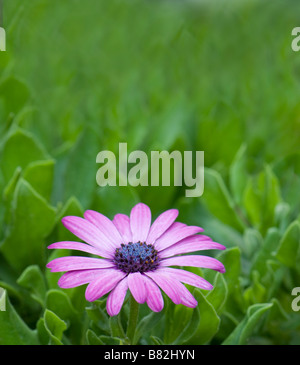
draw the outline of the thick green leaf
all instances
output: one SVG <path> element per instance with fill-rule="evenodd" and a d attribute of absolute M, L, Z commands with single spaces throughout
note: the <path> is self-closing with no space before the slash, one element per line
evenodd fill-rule
<path fill-rule="evenodd" d="M 62 339 L 63 333 L 66 329 L 67 327 L 66 323 L 62 320 L 53 312 L 47 309 L 46 309 L 44 313 L 43 322 L 40 323 L 40 328 L 43 325 L 49 337 L 49 343 L 47 344 L 57 345 L 61 345 L 62 343 Z"/>
<path fill-rule="evenodd" d="M 140 322 L 139 322 L 135 332 L 135 337 L 134 335 L 133 343 L 138 343 L 139 339 L 145 334 L 149 334 L 152 329 L 157 323 L 163 319 L 164 315 L 162 311 L 158 313 L 152 312 L 146 316 L 142 318 Z"/>
<path fill-rule="evenodd" d="M 218 272 L 215 277 L 213 284 L 213 289 L 206 294 L 206 298 L 210 303 L 218 314 L 221 313 L 222 309 L 226 302 L 228 294 L 228 290 L 227 283 L 224 277 L 224 275 Z"/>
<path fill-rule="evenodd" d="M 54 172 L 54 168 L 55 160 L 45 160 L 43 161 L 35 161 L 29 164 L 25 170 L 23 176 L 25 180 L 29 182 L 32 187 L 42 196 L 49 202 L 51 197 L 52 192 Z"/>
<path fill-rule="evenodd" d="M 268 230 L 265 238 L 261 246 L 257 251 L 252 260 L 251 265 L 251 271 L 256 270 L 263 276 L 266 273 L 267 269 L 266 263 L 268 259 L 274 258 L 274 254 L 279 244 L 280 238 L 280 234 L 277 228 L 272 227 Z"/>
<path fill-rule="evenodd" d="M 23 287 L 29 290 L 33 298 L 34 299 L 39 302 L 43 307 L 44 305 L 45 298 L 46 292 L 46 285 L 44 277 L 42 272 L 38 266 L 36 265 L 31 265 L 26 268 L 16 282 Z"/>
<path fill-rule="evenodd" d="M 0 311 L 5 311 L 6 309 L 6 292 L 1 286 L 0 288 Z"/>
<path fill-rule="evenodd" d="M 6 258 L 16 270 L 20 271 L 29 265 L 36 264 L 43 266 L 45 262 L 45 254 L 43 242 L 45 238 L 50 232 L 53 227 L 55 216 L 55 209 L 50 206 L 41 196 L 37 194 L 29 184 L 25 180 L 20 179 L 15 190 L 11 210 L 11 219 L 9 225 L 9 231 L 1 247 L 2 252 Z"/>
<path fill-rule="evenodd" d="M 224 310 L 230 312 L 234 316 L 239 316 L 243 312 L 245 308 L 245 304 L 242 295 L 242 291 L 240 279 L 241 275 L 241 253 L 239 247 L 234 247 L 226 250 L 221 253 L 216 258 L 223 263 L 225 267 L 226 271 L 223 275 L 225 281 L 228 289 L 227 300 L 224 307 Z M 209 271 L 207 278 L 210 282 L 211 273 Z"/>
<path fill-rule="evenodd" d="M 268 228 L 274 224 L 276 206 L 281 200 L 279 183 L 277 178 L 274 174 L 269 166 L 266 166 L 264 170 L 257 176 L 249 178 L 244 194 L 243 202 L 247 212 L 249 219 L 255 227 L 256 227 L 264 234 Z"/>
<path fill-rule="evenodd" d="M 39 344 L 39 342 L 36 331 L 30 329 L 21 318 L 12 305 L 9 300 L 5 290 L 3 294 L 2 292 L 1 303 L 2 307 L 5 307 L 5 311 L 0 311 L 0 345 L 35 345 Z"/>
<path fill-rule="evenodd" d="M 23 108 L 25 104 L 28 100 L 30 95 L 28 88 L 26 84 L 15 77 L 14 76 L 10 76 L 3 81 L 0 85 L 0 95 L 2 99 L 4 99 L 5 110 L 7 115 L 10 113 L 16 114 Z"/>
<path fill-rule="evenodd" d="M 0 148 L 0 164 L 3 174 L 5 180 L 7 183 L 12 176 L 15 170 L 18 166 L 23 169 L 29 164 L 35 161 L 40 160 L 44 160 L 49 158 L 43 147 L 36 139 L 33 135 L 21 129 L 17 129 L 7 135 L 5 140 Z"/>
<path fill-rule="evenodd" d="M 90 207 L 95 190 L 97 186 L 96 181 L 96 174 L 97 170 L 96 157 L 101 147 L 99 140 L 95 131 L 88 127 L 82 132 L 82 133 L 74 146 L 68 155 L 68 159 L 65 170 L 63 173 L 64 179 L 63 181 L 64 185 L 64 200 L 68 200 L 71 196 L 75 196 L 86 209 Z"/>
<path fill-rule="evenodd" d="M 199 289 L 195 289 L 193 293 L 195 297 L 198 302 L 198 306 L 194 309 L 194 313 L 197 313 L 196 317 L 200 316 L 198 324 L 194 317 L 191 318 L 191 324 L 194 330 L 190 331 L 190 328 L 186 328 L 183 333 L 189 334 L 189 338 L 183 338 L 178 341 L 178 344 L 199 345 L 208 343 L 218 331 L 220 323 L 220 319 L 211 303 L 209 302 Z"/>
<path fill-rule="evenodd" d="M 299 262 L 300 248 L 300 221 L 295 221 L 290 224 L 280 242 L 279 247 L 276 253 L 278 260 L 284 264 L 289 267 L 295 267 L 297 262 Z"/>
<path fill-rule="evenodd" d="M 229 225 L 234 228 L 240 231 L 244 228 L 245 224 L 242 220 L 238 215 L 235 209 L 235 204 L 220 174 L 212 169 L 206 168 L 204 169 L 205 182 L 204 194 L 201 198 L 201 202 L 203 200 L 210 211 L 214 215 L 224 223 Z"/>
<path fill-rule="evenodd" d="M 246 152 L 247 150 L 246 145 L 243 144 L 240 148 L 235 157 L 230 167 L 230 172 L 229 179 L 231 191 L 234 199 L 236 203 L 240 205 L 242 201 L 243 194 L 246 186 L 248 176 L 247 175 L 247 167 L 246 165 L 247 161 Z"/>
<path fill-rule="evenodd" d="M 254 254 L 259 250 L 262 245 L 262 241 L 263 241 L 261 234 L 256 230 L 251 228 L 247 228 L 244 233 L 244 241 L 240 247 L 242 252 L 246 256 L 250 259 L 251 259 Z"/>
<path fill-rule="evenodd" d="M 88 344 L 91 345 L 104 345 L 104 344 L 95 333 L 90 329 L 88 329 L 86 333 L 86 339 Z"/>
<path fill-rule="evenodd" d="M 107 314 L 101 307 L 99 303 L 91 303 L 91 307 L 86 307 L 85 309 L 88 316 L 94 323 L 94 324 L 107 334 L 110 333 L 110 327 L 109 318 Z"/>
<path fill-rule="evenodd" d="M 47 292 L 45 303 L 46 303 L 46 308 L 56 314 L 60 319 L 64 321 L 68 329 L 69 335 L 70 340 L 74 343 L 79 343 L 82 335 L 81 330 L 82 332 L 82 324 L 80 320 L 80 313 L 76 311 L 68 295 L 64 291 L 52 289 Z"/>
<path fill-rule="evenodd" d="M 253 270 L 252 275 L 252 284 L 243 293 L 247 306 L 249 306 L 256 303 L 260 303 L 264 301 L 266 298 L 266 289 L 262 284 L 260 281 L 260 276 L 259 272 Z"/>
<path fill-rule="evenodd" d="M 273 305 L 273 303 L 263 303 L 261 304 L 254 304 L 247 309 L 247 312 L 245 317 L 223 343 L 223 345 L 242 345 L 246 344 L 250 337 L 256 329 L 263 314 L 270 309 Z"/>
<path fill-rule="evenodd" d="M 45 264 L 45 254 L 44 239 L 49 234 L 53 227 L 55 218 L 55 209 L 50 206 L 40 195 L 36 193 L 33 189 L 24 179 L 20 179 L 15 190 L 11 208 L 11 219 L 9 223 L 9 228 L 8 233 L 1 247 L 1 251 L 5 257 L 17 271 L 21 271 L 29 265 L 36 264 L 42 266 Z"/>

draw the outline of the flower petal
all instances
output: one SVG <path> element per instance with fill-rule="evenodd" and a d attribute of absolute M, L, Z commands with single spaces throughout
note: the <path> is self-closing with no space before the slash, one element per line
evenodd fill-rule
<path fill-rule="evenodd" d="M 195 287 L 197 287 L 206 290 L 211 290 L 213 287 L 210 283 L 203 278 L 191 272 L 185 270 L 172 268 L 165 267 L 157 270 L 161 271 L 160 270 L 165 272 L 170 275 L 175 279 L 179 281 Z"/>
<path fill-rule="evenodd" d="M 105 270 L 105 272 L 97 278 L 90 283 L 87 287 L 85 294 L 86 300 L 90 302 L 94 301 L 98 299 L 113 289 L 119 281 L 123 279 L 126 275 L 127 274 L 119 270 L 113 269 L 109 269 L 111 270 Z"/>
<path fill-rule="evenodd" d="M 130 224 L 132 235 L 133 242 L 139 242 L 137 241 L 145 242 L 147 238 L 151 224 L 151 212 L 150 208 L 146 205 L 142 203 L 139 203 L 133 207 L 130 214 Z"/>
<path fill-rule="evenodd" d="M 58 284 L 60 288 L 71 288 L 86 284 L 92 281 L 107 271 L 107 269 L 87 269 L 83 270 L 76 270 L 67 272 L 62 275 L 58 281 Z"/>
<path fill-rule="evenodd" d="M 114 217 L 113 222 L 116 227 L 121 235 L 123 239 L 123 243 L 133 242 L 132 241 L 132 235 L 130 225 L 130 220 L 128 216 L 124 214 L 116 214 Z"/>
<path fill-rule="evenodd" d="M 151 273 L 151 275 L 155 274 L 156 276 L 156 281 L 158 277 L 161 279 L 165 279 L 168 283 L 169 288 L 173 288 L 172 289 L 176 294 L 177 295 L 176 300 L 173 296 L 173 298 L 163 289 L 165 292 L 171 299 L 175 304 L 182 304 L 189 307 L 193 308 L 197 306 L 197 304 L 198 304 L 196 300 L 186 287 L 172 275 L 171 276 L 169 272 L 159 269 L 154 273 Z M 149 273 L 146 274 L 150 277 Z"/>
<path fill-rule="evenodd" d="M 108 240 L 106 236 L 90 222 L 82 218 L 74 216 L 67 216 L 62 219 L 62 222 L 65 227 L 75 235 L 86 242 L 93 246 L 98 248 L 101 252 L 101 256 L 106 257 L 112 257 L 114 253 L 114 249 L 115 249 L 110 240 Z"/>
<path fill-rule="evenodd" d="M 203 228 L 196 226 L 175 226 L 175 228 L 167 230 L 161 237 L 156 240 L 154 245 L 157 250 L 160 251 L 182 240 L 187 237 L 191 236 L 203 231 Z"/>
<path fill-rule="evenodd" d="M 87 210 L 84 214 L 85 219 L 86 219 L 96 226 L 111 242 L 115 247 L 116 248 L 120 246 L 123 241 L 123 240 L 119 232 L 116 227 L 111 220 L 102 214 L 98 212 L 91 210 Z"/>
<path fill-rule="evenodd" d="M 213 240 L 203 241 L 201 235 L 195 235 L 182 240 L 168 247 L 159 253 L 160 258 L 164 258 L 180 254 L 198 251 L 203 250 L 217 249 L 222 250 L 226 249 L 226 247 L 218 243 L 211 241 Z"/>
<path fill-rule="evenodd" d="M 161 267 L 166 266 L 189 266 L 196 267 L 209 268 L 220 272 L 223 273 L 225 272 L 225 268 L 223 264 L 221 262 L 214 258 L 206 256 L 198 255 L 187 255 L 185 256 L 177 256 L 169 258 L 163 259 L 160 263 Z"/>
<path fill-rule="evenodd" d="M 62 242 L 57 242 L 52 244 L 47 247 L 49 249 L 65 249 L 76 250 L 85 252 L 96 255 L 101 256 L 101 250 L 100 250 L 97 248 L 84 243 L 69 241 L 60 241 Z"/>
<path fill-rule="evenodd" d="M 101 259 L 88 257 L 76 256 L 68 256 L 64 257 L 57 258 L 49 262 L 46 267 L 51 269 L 51 272 L 55 272 L 70 271 L 74 270 L 91 269 L 104 268 L 115 267 L 112 261 L 105 259 Z"/>
<path fill-rule="evenodd" d="M 182 283 L 178 281 L 173 279 L 173 283 L 172 283 L 177 289 L 181 298 L 181 304 L 191 308 L 195 308 L 196 307 L 198 303 L 196 299 L 194 297 L 189 291 Z"/>
<path fill-rule="evenodd" d="M 141 304 L 145 302 L 146 300 L 147 294 L 143 275 L 139 272 L 133 272 L 135 273 L 130 273 L 128 276 L 128 283 L 129 289 L 134 298 L 137 302 Z"/>
<path fill-rule="evenodd" d="M 153 244 L 155 240 L 159 238 L 174 222 L 176 219 L 179 213 L 177 209 L 171 209 L 166 211 L 159 215 L 153 223 L 150 229 L 147 239 L 147 243 L 149 244 Z"/>
<path fill-rule="evenodd" d="M 127 277 L 124 278 L 124 279 L 120 281 L 110 293 L 107 298 L 106 307 L 107 311 L 110 316 L 114 316 L 118 314 L 120 311 L 124 301 L 127 292 L 128 286 Z"/>
<path fill-rule="evenodd" d="M 164 302 L 163 297 L 161 291 L 157 285 L 151 278 L 144 275 L 144 280 L 147 292 L 147 298 L 146 300 L 147 304 L 152 311 L 157 312 L 161 311 L 162 310 L 164 306 Z"/>
<path fill-rule="evenodd" d="M 167 295 L 175 304 L 180 304 L 181 300 L 178 292 L 174 286 L 172 286 L 172 281 L 170 277 L 166 274 L 157 270 L 157 271 L 150 272 L 146 272 L 145 275 L 152 279 Z"/>

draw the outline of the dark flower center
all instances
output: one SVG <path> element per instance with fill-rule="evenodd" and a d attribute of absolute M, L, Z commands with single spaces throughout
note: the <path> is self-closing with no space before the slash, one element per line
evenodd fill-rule
<path fill-rule="evenodd" d="M 138 242 L 134 243 L 130 242 L 127 244 L 121 244 L 121 247 L 116 249 L 114 259 L 114 263 L 116 264 L 117 268 L 127 273 L 138 272 L 154 271 L 159 264 L 159 259 L 157 254 L 157 250 L 155 250 L 154 246 L 145 242 Z"/>

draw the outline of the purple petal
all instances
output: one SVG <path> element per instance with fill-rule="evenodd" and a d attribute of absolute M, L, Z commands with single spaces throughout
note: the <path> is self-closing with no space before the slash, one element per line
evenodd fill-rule
<path fill-rule="evenodd" d="M 203 237 L 199 235 L 195 235 L 182 240 L 173 245 L 170 246 L 159 253 L 160 258 L 164 258 L 180 254 L 198 251 L 203 250 L 217 249 L 222 250 L 226 249 L 226 247 L 218 243 L 211 241 L 213 240 L 203 241 Z"/>
<path fill-rule="evenodd" d="M 118 282 L 124 278 L 127 274 L 121 271 L 115 269 L 111 269 L 109 270 L 105 270 L 105 273 L 104 273 L 97 278 L 88 285 L 85 294 L 86 300 L 90 302 L 94 301 L 98 299 L 110 291 L 116 286 Z"/>
<path fill-rule="evenodd" d="M 146 300 L 147 304 L 152 311 L 157 312 L 161 311 L 162 310 L 164 306 L 164 302 L 163 297 L 161 291 L 155 282 L 150 278 L 145 275 L 144 276 L 144 280 L 146 288 L 147 294 L 147 298 Z"/>
<path fill-rule="evenodd" d="M 171 276 L 169 272 L 159 269 L 154 273 L 161 278 L 162 278 L 166 279 L 170 288 L 177 293 L 177 297 L 175 301 L 172 299 L 171 295 L 170 297 L 172 301 L 176 304 L 182 304 L 189 307 L 193 308 L 197 306 L 197 302 L 193 296 L 186 287 L 171 274 Z M 169 294 L 163 289 L 166 293 L 169 297 Z M 147 274 L 149 277 L 148 273 Z"/>
<path fill-rule="evenodd" d="M 162 272 L 157 270 L 157 271 L 150 272 L 146 272 L 145 275 L 152 279 L 167 295 L 175 304 L 180 304 L 181 300 L 180 296 L 178 292 L 174 286 L 172 284 L 172 279 L 166 274 Z"/>
<path fill-rule="evenodd" d="M 106 237 L 114 244 L 115 248 L 119 247 L 123 241 L 123 240 L 119 232 L 116 227 L 111 220 L 102 214 L 98 212 L 91 210 L 87 210 L 84 214 L 85 219 L 86 219 L 96 226 L 101 232 L 103 232 Z"/>
<path fill-rule="evenodd" d="M 198 304 L 198 303 L 194 297 L 189 291 L 181 282 L 174 280 L 173 283 L 174 287 L 175 285 L 181 297 L 181 304 L 191 308 L 195 308 Z"/>
<path fill-rule="evenodd" d="M 142 203 L 139 203 L 133 207 L 130 214 L 130 224 L 132 235 L 133 242 L 139 242 L 137 241 L 145 242 L 147 238 L 151 224 L 151 212 L 150 208 L 146 205 Z"/>
<path fill-rule="evenodd" d="M 213 287 L 210 283 L 203 278 L 191 272 L 184 270 L 165 267 L 157 270 L 161 271 L 160 270 L 165 272 L 170 275 L 175 279 L 186 284 L 203 289 L 207 290 L 211 290 Z"/>
<path fill-rule="evenodd" d="M 65 289 L 67 288 L 71 288 L 86 284 L 92 281 L 107 271 L 107 269 L 87 269 L 83 270 L 79 270 L 71 271 L 64 273 L 58 281 L 59 288 L 60 287 Z"/>
<path fill-rule="evenodd" d="M 214 258 L 206 256 L 198 255 L 187 255 L 185 256 L 177 256 L 169 258 L 163 259 L 160 263 L 161 267 L 166 266 L 188 266 L 197 267 L 208 268 L 224 273 L 225 271 L 224 265 L 221 262 Z"/>
<path fill-rule="evenodd" d="M 147 243 L 149 244 L 153 244 L 155 240 L 159 238 L 174 222 L 176 219 L 178 215 L 178 210 L 176 209 L 170 209 L 159 215 L 155 221 L 153 223 L 150 229 L 147 239 Z"/>
<path fill-rule="evenodd" d="M 107 311 L 110 316 L 114 316 L 118 314 L 120 311 L 124 301 L 127 292 L 128 286 L 127 277 L 124 278 L 124 279 L 120 281 L 110 293 L 108 296 L 106 304 Z"/>
<path fill-rule="evenodd" d="M 200 227 L 194 226 L 183 226 L 185 227 L 176 226 L 176 228 L 170 229 L 168 230 L 159 238 L 156 241 L 154 245 L 157 250 L 160 251 L 186 238 L 195 234 L 203 231 L 204 230 Z"/>
<path fill-rule="evenodd" d="M 128 276 L 128 286 L 131 293 L 136 301 L 141 304 L 145 302 L 147 297 L 147 294 L 143 275 L 139 272 L 133 272 L 135 273 L 130 273 Z"/>
<path fill-rule="evenodd" d="M 83 243 L 70 241 L 60 241 L 62 242 L 57 242 L 52 244 L 47 247 L 49 249 L 65 249 L 76 250 L 85 252 L 96 255 L 101 256 L 101 250 L 99 250 L 99 249 Z"/>
<path fill-rule="evenodd" d="M 55 272 L 70 271 L 74 270 L 91 269 L 104 268 L 115 267 L 112 261 L 105 259 L 101 259 L 88 257 L 76 256 L 68 256 L 64 257 L 57 258 L 49 262 L 46 267 L 51 269 L 51 272 Z"/>
<path fill-rule="evenodd" d="M 98 248 L 101 252 L 101 256 L 106 257 L 109 255 L 110 258 L 112 256 L 115 248 L 113 244 L 107 238 L 95 225 L 88 221 L 82 218 L 74 216 L 67 216 L 62 219 L 62 222 L 65 227 L 75 235 L 86 242 L 93 246 Z"/>
<path fill-rule="evenodd" d="M 120 233 L 123 238 L 123 243 L 133 242 L 132 235 L 130 225 L 130 220 L 128 216 L 124 214 L 116 214 L 113 220 L 113 222 L 116 227 Z"/>

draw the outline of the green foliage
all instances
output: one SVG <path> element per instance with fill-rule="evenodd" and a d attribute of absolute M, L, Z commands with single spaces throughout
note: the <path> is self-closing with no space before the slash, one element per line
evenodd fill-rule
<path fill-rule="evenodd" d="M 214 289 L 207 291 L 188 287 L 198 302 L 196 309 L 174 304 L 164 295 L 165 308 L 159 313 L 152 312 L 142 304 L 134 340 L 137 344 L 300 344 L 300 314 L 291 310 L 292 288 L 300 286 L 300 215 L 299 84 L 297 78 L 300 57 L 290 49 L 292 25 L 297 25 L 300 5 L 293 0 L 265 2 L 255 0 L 219 2 L 120 0 L 90 0 L 84 7 L 81 1 L 30 1 L 12 0 L 3 3 L 8 39 L 7 51 L 0 55 L 0 310 L 0 344 L 88 344 L 92 345 L 127 344 L 128 303 L 126 298 L 120 316 L 110 319 L 105 309 L 106 297 L 89 304 L 84 297 L 85 286 L 63 290 L 56 285 L 61 273 L 51 273 L 45 266 L 51 259 L 77 253 L 70 250 L 46 250 L 51 243 L 75 238 L 60 222 L 65 215 L 83 216 L 84 210 L 95 209 L 111 218 L 118 212 L 128 214 L 133 205 L 140 201 L 150 205 L 154 217 L 172 207 L 180 209 L 179 221 L 204 227 L 206 234 L 227 247 L 224 252 L 208 252 L 225 264 L 226 272 L 222 274 L 205 269 L 189 269 L 213 283 Z M 152 150 L 205 151 L 204 195 L 196 198 L 185 198 L 184 187 L 96 186 L 97 152 L 110 149 L 118 157 L 119 142 L 128 142 L 128 151 L 143 150 L 149 157 Z"/>

